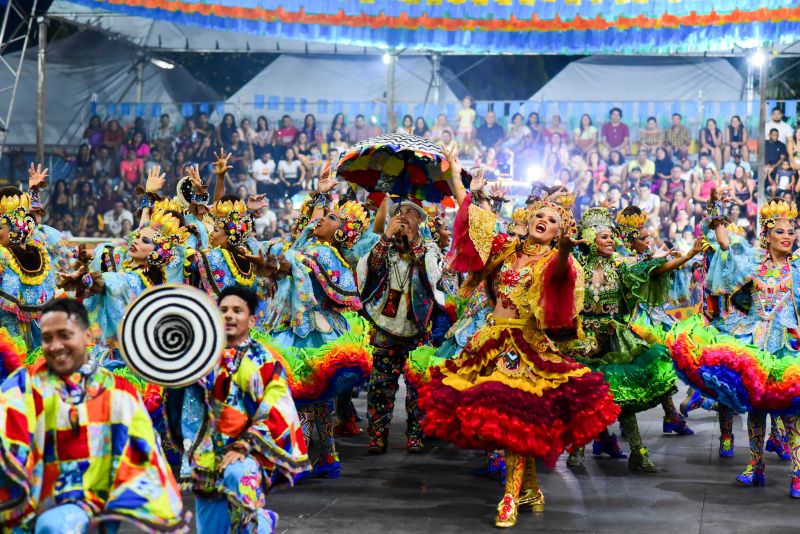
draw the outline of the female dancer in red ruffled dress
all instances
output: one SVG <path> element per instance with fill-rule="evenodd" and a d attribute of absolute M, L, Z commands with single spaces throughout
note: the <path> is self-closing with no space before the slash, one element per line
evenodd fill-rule
<path fill-rule="evenodd" d="M 430 370 L 430 379 L 420 385 L 419 404 L 425 414 L 422 425 L 428 435 L 451 441 L 460 447 L 483 450 L 502 449 L 506 451 L 507 473 L 504 496 L 498 506 L 496 527 L 510 527 L 515 525 L 519 506 L 531 506 L 534 511 L 543 511 L 544 499 L 536 479 L 535 459 L 540 458 L 548 465 L 553 465 L 564 450 L 573 450 L 589 442 L 618 416 L 619 410 L 602 375 L 557 353 L 551 340 L 576 334 L 578 314 L 583 305 L 583 271 L 570 253 L 576 242 L 572 237 L 575 225 L 570 208 L 563 203 L 542 201 L 531 206 L 528 238 L 523 243 L 503 233 L 495 235 L 495 213 L 471 203 L 469 197 L 459 210 L 454 229 L 456 253 L 451 267 L 458 271 L 470 273 L 461 292 L 465 296 L 486 280 L 494 311 L 458 357 Z M 482 181 L 473 180 L 473 196 L 477 197 Z M 453 158 L 453 176 L 459 176 L 460 163 Z"/>

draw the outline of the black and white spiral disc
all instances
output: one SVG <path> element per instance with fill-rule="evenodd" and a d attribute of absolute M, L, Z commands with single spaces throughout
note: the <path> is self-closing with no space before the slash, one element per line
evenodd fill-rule
<path fill-rule="evenodd" d="M 215 302 L 204 292 L 188 285 L 168 284 L 153 287 L 145 291 L 128 306 L 117 330 L 121 356 L 133 374 L 147 382 L 166 387 L 182 387 L 193 383 L 208 375 L 216 364 L 225 345 L 224 322 Z"/>

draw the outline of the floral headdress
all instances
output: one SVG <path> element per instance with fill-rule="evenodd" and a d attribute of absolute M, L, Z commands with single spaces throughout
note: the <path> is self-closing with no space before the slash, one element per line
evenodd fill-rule
<path fill-rule="evenodd" d="M 441 229 L 445 226 L 444 214 L 438 211 L 437 207 L 433 204 L 428 204 L 423 207 L 428 217 L 425 222 L 431 234 L 431 237 L 434 242 L 439 242 Z"/>
<path fill-rule="evenodd" d="M 181 213 L 184 211 L 184 208 L 178 200 L 174 198 L 165 198 L 156 201 L 153 206 L 153 211 L 159 210 L 164 211 L 172 210 Z"/>
<path fill-rule="evenodd" d="M 363 233 L 369 225 L 370 220 L 368 215 L 360 203 L 353 201 L 348 201 L 342 205 L 337 209 L 336 214 L 341 222 L 341 227 L 335 231 L 333 237 L 336 243 L 342 248 L 349 249 L 360 239 Z"/>
<path fill-rule="evenodd" d="M 26 193 L 21 193 L 0 197 L 0 225 L 9 225 L 9 239 L 12 244 L 17 244 L 24 243 L 33 232 L 36 226 L 35 220 L 29 213 L 31 206 L 31 201 L 30 196 Z"/>
<path fill-rule="evenodd" d="M 186 244 L 189 234 L 187 229 L 181 225 L 180 220 L 172 214 L 162 210 L 154 210 L 149 220 L 143 227 L 152 229 L 154 233 L 153 241 L 155 246 L 154 250 L 147 256 L 147 263 L 152 266 L 156 267 L 160 267 L 169 263 L 172 259 L 175 253 L 175 246 Z M 131 238 L 135 239 L 139 237 L 140 229 L 132 234 Z"/>
<path fill-rule="evenodd" d="M 542 208 L 546 208 L 555 211 L 559 219 L 559 233 L 556 237 L 556 241 L 563 235 L 572 235 L 576 234 L 577 230 L 572 208 L 576 198 L 575 194 L 567 194 L 559 196 L 537 200 L 530 205 L 527 209 L 527 218 L 525 224 Z"/>
<path fill-rule="evenodd" d="M 600 231 L 606 231 L 613 232 L 614 226 L 612 217 L 608 209 L 600 207 L 593 207 L 586 210 L 578 226 L 581 239 L 586 241 L 591 251 L 596 253 L 596 247 L 595 240 L 596 234 Z"/>
<path fill-rule="evenodd" d="M 251 232 L 253 224 L 252 216 L 244 203 L 240 200 L 233 201 L 229 200 L 222 200 L 216 202 L 213 206 L 212 211 L 215 221 L 216 228 L 224 231 L 227 237 L 228 243 L 232 246 L 238 246 L 242 244 Z"/>
<path fill-rule="evenodd" d="M 761 226 L 760 235 L 760 243 L 762 248 L 768 249 L 768 235 L 771 230 L 779 220 L 785 220 L 792 221 L 798 217 L 798 211 L 794 204 L 791 204 L 782 199 L 773 199 L 763 206 L 760 211 Z"/>
<path fill-rule="evenodd" d="M 616 233 L 623 242 L 626 247 L 631 248 L 631 244 L 635 239 L 639 238 L 647 220 L 647 214 L 642 211 L 637 206 L 629 206 L 617 214 L 616 219 Z"/>

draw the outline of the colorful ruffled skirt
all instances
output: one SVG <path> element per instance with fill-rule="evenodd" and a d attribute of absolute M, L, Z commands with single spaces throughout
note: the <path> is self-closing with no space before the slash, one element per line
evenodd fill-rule
<path fill-rule="evenodd" d="M 578 361 L 593 370 L 602 373 L 610 388 L 616 402 L 624 412 L 635 413 L 647 410 L 660 404 L 665 396 L 673 393 L 676 389 L 677 377 L 668 347 L 658 342 L 658 337 L 654 335 L 646 341 L 636 335 L 630 325 L 624 325 L 613 320 L 604 320 L 600 322 L 584 321 L 585 338 L 572 343 L 567 353 Z M 653 334 L 658 330 L 652 329 Z"/>
<path fill-rule="evenodd" d="M 325 401 L 332 399 L 337 395 L 360 385 L 368 379 L 372 369 L 372 358 L 368 326 L 365 320 L 355 314 L 347 313 L 344 317 L 348 324 L 347 331 L 339 334 L 325 335 L 315 331 L 303 339 L 289 331 L 270 336 L 259 331 L 251 331 L 251 337 L 278 352 L 286 363 L 287 376 L 294 400 L 299 403 Z"/>
<path fill-rule="evenodd" d="M 540 332 L 526 327 L 526 321 L 493 318 L 468 344 L 457 360 L 445 360 L 440 367 L 430 367 L 429 378 L 419 381 L 419 406 L 425 414 L 422 423 L 425 434 L 452 442 L 461 448 L 483 450 L 504 449 L 524 456 L 540 458 L 551 467 L 564 450 L 572 451 L 586 444 L 616 419 L 620 412 L 602 375 L 555 352 L 550 341 Z"/>
<path fill-rule="evenodd" d="M 667 336 L 676 368 L 681 378 L 704 394 L 740 413 L 753 411 L 786 414 L 800 414 L 800 352 L 785 348 L 773 354 L 759 349 L 755 346 L 745 344 L 734 336 L 722 333 L 715 328 L 704 323 L 702 316 L 697 316 L 677 324 Z"/>

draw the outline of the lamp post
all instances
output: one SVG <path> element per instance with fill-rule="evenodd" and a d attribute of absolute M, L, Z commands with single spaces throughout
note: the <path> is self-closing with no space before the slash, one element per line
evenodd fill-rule
<path fill-rule="evenodd" d="M 750 56 L 749 61 L 753 67 L 757 68 L 759 72 L 759 124 L 757 133 L 758 145 L 757 162 L 756 166 L 758 179 L 757 185 L 759 213 L 766 200 L 765 196 L 766 190 L 766 176 L 764 175 L 765 155 L 765 131 L 767 108 L 767 84 L 768 78 L 769 56 L 765 49 L 759 48 Z"/>
<path fill-rule="evenodd" d="M 395 53 L 386 52 L 383 56 L 383 61 L 387 68 L 386 77 L 386 87 L 387 125 L 387 133 L 392 133 L 396 131 L 397 127 L 397 117 L 395 111 L 395 67 L 397 57 Z"/>

